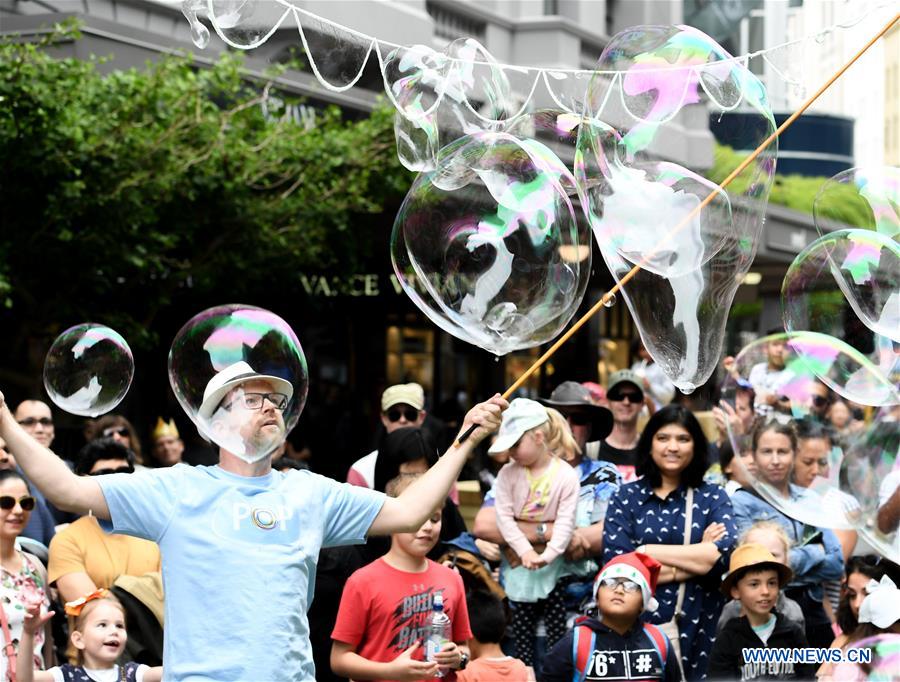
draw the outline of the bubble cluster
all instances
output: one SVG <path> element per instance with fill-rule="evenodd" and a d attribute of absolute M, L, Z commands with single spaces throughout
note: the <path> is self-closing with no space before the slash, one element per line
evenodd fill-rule
<path fill-rule="evenodd" d="M 575 185 L 570 173 L 552 152 L 540 143 L 501 133 L 483 133 L 463 137 L 444 151 L 435 170 L 418 176 L 397 215 L 391 241 L 392 262 L 401 286 L 419 308 L 441 328 L 496 355 L 542 344 L 555 336 L 571 318 L 583 296 L 590 270 L 590 234 L 587 227 L 579 224 L 566 188 Z"/>
<path fill-rule="evenodd" d="M 602 54 L 586 93 L 582 122 L 578 130 L 574 170 L 581 201 L 610 272 L 617 281 L 637 266 L 641 269 L 621 289 L 648 351 L 679 389 L 688 393 L 708 379 L 720 359 L 725 325 L 733 296 L 754 258 L 774 170 L 774 142 L 725 189 L 717 188 L 717 181 L 702 174 L 703 168 L 688 168 L 670 159 L 689 156 L 684 131 L 694 119 L 716 132 L 715 111 L 729 112 L 742 105 L 743 115 L 729 124 L 743 127 L 740 134 L 749 150 L 758 146 L 775 129 L 774 119 L 760 81 L 710 38 L 692 27 L 638 26 L 616 34 Z"/>
<path fill-rule="evenodd" d="M 123 399 L 128 391 L 134 376 L 134 359 L 128 344 L 122 336 L 108 326 L 92 323 L 84 323 L 69 328 L 55 339 L 46 356 L 43 371 L 44 386 L 52 402 L 66 412 L 80 416 L 97 417 L 114 409 Z"/>
<path fill-rule="evenodd" d="M 245 305 L 226 305 L 209 309 L 191 318 L 176 335 L 170 350 L 168 364 L 169 381 L 177 399 L 202 436 L 227 451 L 249 462 L 257 461 L 276 450 L 296 424 L 305 403 L 308 387 L 307 362 L 297 336 L 284 320 L 267 310 Z"/>
<path fill-rule="evenodd" d="M 501 132 L 523 110 L 527 98 L 523 96 L 533 90 L 535 78 L 525 70 L 502 65 L 478 41 L 471 38 L 461 38 L 451 42 L 442 53 L 422 45 L 395 49 L 386 57 L 384 74 L 387 91 L 397 107 L 395 130 L 399 159 L 410 171 L 429 171 L 435 169 L 442 150 L 463 136 L 488 131 Z"/>
<path fill-rule="evenodd" d="M 722 398 L 735 412 L 735 418 L 727 423 L 729 439 L 736 455 L 731 470 L 735 478 L 755 491 L 782 513 L 811 527 L 855 532 L 871 549 L 893 560 L 900 559 L 896 528 L 885 534 L 878 529 L 877 517 L 886 477 L 900 468 L 900 405 L 896 404 L 897 384 L 886 385 L 875 367 L 850 346 L 832 337 L 810 332 L 770 335 L 748 345 L 738 354 L 722 386 Z M 876 389 L 896 403 L 877 407 L 844 401 L 837 390 L 855 382 L 871 385 L 868 395 L 876 395 Z"/>

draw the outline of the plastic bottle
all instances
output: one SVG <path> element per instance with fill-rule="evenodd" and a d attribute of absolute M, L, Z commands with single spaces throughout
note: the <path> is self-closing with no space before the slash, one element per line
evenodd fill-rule
<path fill-rule="evenodd" d="M 443 595 L 439 592 L 434 594 L 432 612 L 429 617 L 427 625 L 425 641 L 425 657 L 427 661 L 433 661 L 435 656 L 452 637 L 450 617 L 444 612 Z M 438 677 L 446 676 L 446 670 L 439 668 Z"/>

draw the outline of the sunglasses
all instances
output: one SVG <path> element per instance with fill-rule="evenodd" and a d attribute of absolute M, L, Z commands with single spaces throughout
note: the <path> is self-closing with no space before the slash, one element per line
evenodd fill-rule
<path fill-rule="evenodd" d="M 0 496 L 0 510 L 9 511 L 13 509 L 17 503 L 17 501 L 23 511 L 30 511 L 34 509 L 35 505 L 35 498 L 29 495 L 27 495 L 17 499 L 9 495 Z"/>
<path fill-rule="evenodd" d="M 591 419 L 589 415 L 585 413 L 581 412 L 574 412 L 566 415 L 566 418 L 571 425 L 576 426 L 583 426 L 587 425 L 591 423 Z"/>
<path fill-rule="evenodd" d="M 825 407 L 828 403 L 828 398 L 826 397 L 816 395 L 812 397 L 812 402 L 815 407 Z"/>
<path fill-rule="evenodd" d="M 600 586 L 605 587 L 611 590 L 615 590 L 617 587 L 621 586 L 626 593 L 633 593 L 638 591 L 642 588 L 635 582 L 626 578 L 603 578 L 600 582 Z"/>
<path fill-rule="evenodd" d="M 117 468 L 105 468 L 90 472 L 89 476 L 97 476 L 110 474 L 123 473 L 134 473 L 134 468 L 130 466 L 122 466 Z"/>
<path fill-rule="evenodd" d="M 130 431 L 125 427 L 109 427 L 103 430 L 102 435 L 105 438 L 109 438 L 115 435 L 122 437 L 130 437 Z"/>
<path fill-rule="evenodd" d="M 418 419 L 420 412 L 412 407 L 402 409 L 394 407 L 389 409 L 386 413 L 388 420 L 393 423 L 397 422 L 404 418 L 409 422 L 413 422 Z"/>
<path fill-rule="evenodd" d="M 624 392 L 610 395 L 607 396 L 610 401 L 619 402 L 628 402 L 632 404 L 639 404 L 643 402 L 644 398 L 643 394 L 639 392 Z"/>
<path fill-rule="evenodd" d="M 54 423 L 52 418 L 44 417 L 38 418 L 32 417 L 28 417 L 18 421 L 19 424 L 25 427 L 32 427 L 38 424 L 45 427 L 52 427 Z"/>

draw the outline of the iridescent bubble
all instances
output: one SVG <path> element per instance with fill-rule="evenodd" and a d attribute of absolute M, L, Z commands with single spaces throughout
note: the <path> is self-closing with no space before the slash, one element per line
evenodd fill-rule
<path fill-rule="evenodd" d="M 805 332 L 768 336 L 749 344 L 738 354 L 722 386 L 722 399 L 736 411 L 737 419 L 727 422 L 729 439 L 736 455 L 732 469 L 735 478 L 784 514 L 812 527 L 833 529 L 841 533 L 856 533 L 872 550 L 897 561 L 896 532 L 880 533 L 877 522 L 880 488 L 887 475 L 900 466 L 900 406 L 865 410 L 863 420 L 838 421 L 835 409 L 846 406 L 830 388 L 858 380 L 878 384 L 877 370 L 844 342 L 819 334 Z M 896 386 L 881 386 L 896 393 Z M 862 376 L 866 371 L 873 375 L 869 380 Z"/>
<path fill-rule="evenodd" d="M 618 282 L 637 266 L 641 269 L 621 289 L 645 346 L 670 379 L 682 390 L 690 390 L 708 380 L 721 356 L 724 330 L 733 297 L 755 255 L 774 172 L 775 142 L 771 144 L 724 189 L 717 189 L 717 178 L 707 176 L 716 152 L 711 133 L 742 143 L 741 153 L 757 148 L 776 127 L 762 84 L 749 70 L 706 35 L 688 26 L 636 26 L 615 36 L 603 52 L 586 95 L 575 160 L 575 172 L 582 203 L 610 272 Z M 722 117 L 740 107 L 740 115 Z M 692 168 L 683 160 L 693 158 Z"/>
<path fill-rule="evenodd" d="M 870 363 L 871 367 L 861 374 L 865 381 L 848 380 L 832 387 L 845 398 L 868 405 L 892 404 L 897 401 L 896 385 L 900 376 L 900 244 L 876 232 L 856 229 L 836 231 L 818 239 L 799 254 L 786 273 L 782 289 L 783 316 L 786 331 L 812 331 L 840 339 Z M 818 365 L 816 358 L 808 358 L 812 368 Z"/>
<path fill-rule="evenodd" d="M 853 168 L 835 175 L 823 184 L 816 196 L 813 205 L 814 222 L 821 236 L 836 228 L 854 227 L 873 231 L 892 239 L 900 238 L 900 168 L 887 166 Z"/>
<path fill-rule="evenodd" d="M 225 305 L 206 310 L 189 320 L 177 334 L 170 350 L 168 364 L 169 380 L 178 401 L 203 437 L 247 462 L 257 461 L 270 454 L 283 443 L 287 435 L 296 424 L 305 403 L 308 387 L 307 362 L 297 336 L 284 320 L 267 310 L 245 305 Z"/>
<path fill-rule="evenodd" d="M 551 151 L 534 140 L 520 140 L 505 133 L 481 133 L 460 139 L 442 152 L 436 171 L 419 175 L 403 203 L 394 225 L 391 248 L 393 265 L 401 286 L 419 308 L 443 330 L 498 355 L 535 346 L 552 339 L 572 317 L 583 296 L 590 271 L 590 235 L 587 227 L 579 225 L 565 186 L 573 184 L 570 173 Z"/>
<path fill-rule="evenodd" d="M 50 399 L 65 412 L 82 416 L 97 417 L 114 409 L 126 395 L 134 376 L 134 362 L 132 352 L 123 337 L 111 328 L 96 323 L 85 323 L 69 328 L 57 337 L 48 351 L 43 368 L 43 382 Z"/>

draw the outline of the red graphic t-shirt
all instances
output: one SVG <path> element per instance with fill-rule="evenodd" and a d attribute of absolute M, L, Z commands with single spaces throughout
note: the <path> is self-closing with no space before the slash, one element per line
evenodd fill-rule
<path fill-rule="evenodd" d="M 369 660 L 380 662 L 391 661 L 417 641 L 422 642 L 425 635 L 425 626 L 432 609 L 434 593 L 442 593 L 444 609 L 451 620 L 453 641 L 464 642 L 472 637 L 465 599 L 465 592 L 461 577 L 454 571 L 428 559 L 428 568 L 422 573 L 411 573 L 395 569 L 381 558 L 353 573 L 344 587 L 332 639 L 355 646 L 357 654 Z M 424 646 L 415 652 L 414 658 L 421 660 Z"/>

